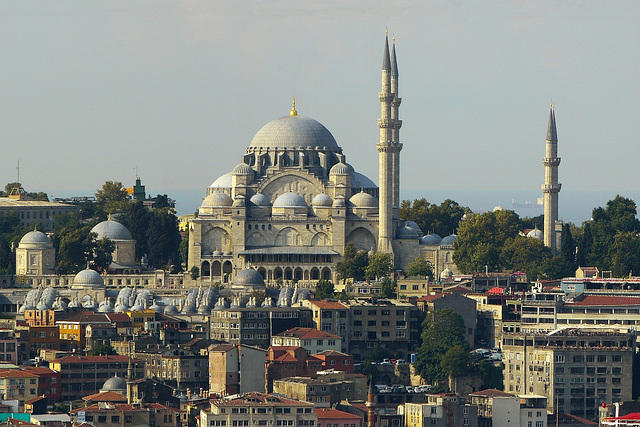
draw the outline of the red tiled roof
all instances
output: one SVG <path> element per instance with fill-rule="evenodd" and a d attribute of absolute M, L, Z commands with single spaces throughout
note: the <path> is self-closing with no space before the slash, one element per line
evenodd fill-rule
<path fill-rule="evenodd" d="M 124 363 L 129 361 L 129 357 L 124 355 L 108 355 L 90 356 L 76 355 L 72 355 L 52 360 L 53 363 L 87 363 L 110 362 L 120 362 Z M 132 359 L 132 362 L 140 362 L 140 360 L 136 359 Z"/>
<path fill-rule="evenodd" d="M 350 413 L 330 408 L 314 408 L 315 413 L 318 417 L 318 420 L 325 419 L 362 419 L 361 417 Z"/>
<path fill-rule="evenodd" d="M 37 424 L 29 423 L 31 422 L 21 420 L 14 418 L 9 417 L 7 420 L 7 425 L 12 426 L 37 426 Z"/>
<path fill-rule="evenodd" d="M 348 307 L 341 303 L 336 301 L 318 300 L 312 300 L 310 302 L 321 309 L 348 309 L 346 308 Z"/>
<path fill-rule="evenodd" d="M 33 367 L 29 366 L 31 367 L 25 367 L 24 370 L 28 371 L 36 375 L 47 375 L 56 374 L 59 372 L 54 370 L 47 367 Z"/>
<path fill-rule="evenodd" d="M 88 402 L 127 402 L 127 398 L 123 394 L 111 391 L 105 391 L 107 392 L 102 392 L 83 397 L 82 399 Z"/>
<path fill-rule="evenodd" d="M 43 396 L 39 396 L 32 399 L 30 399 L 24 402 L 26 404 L 32 404 L 40 400 L 47 399 Z"/>
<path fill-rule="evenodd" d="M 0 377 L 5 378 L 26 378 L 24 377 L 38 378 L 38 376 L 27 371 L 20 369 L 3 369 L 5 370 L 0 370 Z"/>
<path fill-rule="evenodd" d="M 92 312 L 88 311 L 82 311 L 64 319 L 56 321 L 56 324 L 65 323 L 88 323 L 86 324 L 95 323 L 111 323 L 104 313 L 96 314 Z"/>
<path fill-rule="evenodd" d="M 313 328 L 295 327 L 280 333 L 274 336 L 283 337 L 293 337 L 303 339 L 315 339 L 326 338 L 341 339 L 341 337 L 330 333 L 318 330 Z"/>
<path fill-rule="evenodd" d="M 418 298 L 417 302 L 418 301 L 420 301 L 431 302 L 444 297 L 447 294 L 443 293 L 439 293 L 434 295 L 429 295 Z"/>
<path fill-rule="evenodd" d="M 127 314 L 123 313 L 105 313 L 108 319 L 109 319 L 113 322 L 131 322 L 132 320 Z"/>
<path fill-rule="evenodd" d="M 111 408 L 108 409 L 103 407 L 101 408 L 97 403 L 81 408 L 75 409 L 69 412 L 72 414 L 82 411 L 107 411 L 111 410 L 116 411 L 145 411 L 144 407 L 134 406 L 130 404 L 118 403 L 114 403 Z"/>
<path fill-rule="evenodd" d="M 595 305 L 614 306 L 640 305 L 640 297 L 612 296 L 591 295 L 587 295 L 578 301 L 571 302 L 566 305 L 583 306 L 597 306 Z"/>

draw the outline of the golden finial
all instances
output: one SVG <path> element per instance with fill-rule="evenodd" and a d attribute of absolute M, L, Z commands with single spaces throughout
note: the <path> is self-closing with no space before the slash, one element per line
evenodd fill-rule
<path fill-rule="evenodd" d="M 111 217 L 111 213 L 109 212 L 108 216 L 108 220 L 111 221 L 112 220 Z"/>
<path fill-rule="evenodd" d="M 385 27 L 385 35 L 388 36 L 388 27 Z"/>
<path fill-rule="evenodd" d="M 553 110 L 554 110 L 554 105 L 553 101 L 550 101 L 550 109 Z"/>
<path fill-rule="evenodd" d="M 295 95 L 293 98 L 292 104 L 292 108 L 290 112 L 290 116 L 297 116 L 297 112 L 295 108 Z"/>
<path fill-rule="evenodd" d="M 393 35 L 392 38 L 392 42 L 394 45 L 396 40 L 395 39 L 395 35 Z"/>

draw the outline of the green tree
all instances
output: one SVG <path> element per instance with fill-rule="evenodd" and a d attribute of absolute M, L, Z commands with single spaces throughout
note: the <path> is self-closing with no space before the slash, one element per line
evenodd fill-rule
<path fill-rule="evenodd" d="M 469 373 L 471 361 L 467 347 L 462 345 L 455 345 L 447 350 L 441 359 L 440 366 L 444 374 L 446 374 L 449 378 L 449 382 L 455 384 L 455 377 L 466 375 Z M 457 392 L 455 385 L 452 392 Z"/>
<path fill-rule="evenodd" d="M 504 364 L 500 363 L 496 365 L 492 362 L 484 359 L 476 363 L 472 369 L 472 371 L 476 372 L 482 381 L 481 389 L 494 389 L 503 390 L 504 386 L 503 376 Z"/>
<path fill-rule="evenodd" d="M 193 266 L 190 271 L 190 275 L 191 279 L 196 280 L 200 277 L 200 270 L 197 266 Z"/>
<path fill-rule="evenodd" d="M 126 190 L 123 186 L 121 182 L 111 181 L 106 181 L 103 185 L 101 189 L 96 192 L 95 195 L 98 207 L 104 212 L 111 214 L 123 211 L 127 203 L 129 203 L 129 196 Z"/>
<path fill-rule="evenodd" d="M 517 235 L 506 240 L 500 254 L 502 266 L 507 269 L 515 271 L 525 271 L 529 280 L 536 280 L 540 275 L 540 267 L 545 261 L 551 257 L 550 249 L 544 245 L 544 243 L 536 239 Z"/>
<path fill-rule="evenodd" d="M 87 264 L 99 271 L 105 270 L 112 261 L 112 253 L 115 248 L 113 242 L 107 239 L 96 240 L 97 234 L 90 232 L 92 225 L 88 225 L 75 229 L 63 228 L 57 238 L 59 239 L 57 257 L 57 266 L 56 271 L 60 274 L 73 274 L 87 267 Z"/>
<path fill-rule="evenodd" d="M 91 349 L 87 351 L 87 355 L 91 356 L 104 355 L 115 355 L 117 354 L 113 347 L 109 345 L 100 343 L 95 343 L 91 348 Z"/>
<path fill-rule="evenodd" d="M 156 268 L 162 268 L 168 265 L 175 264 L 180 265 L 178 250 L 181 241 L 181 237 L 179 231 L 177 218 L 174 214 L 167 212 L 154 211 L 153 215 L 149 221 L 149 226 L 147 231 L 148 255 L 150 265 Z"/>
<path fill-rule="evenodd" d="M 130 232 L 134 240 L 136 240 L 136 251 L 135 256 L 137 260 L 140 260 L 144 255 L 149 253 L 148 235 L 149 225 L 151 219 L 155 214 L 148 210 L 140 200 L 126 205 L 124 213 L 119 219 L 122 223 Z"/>
<path fill-rule="evenodd" d="M 378 252 L 368 256 L 369 260 L 367 267 L 365 269 L 365 278 L 368 280 L 379 279 L 383 277 L 387 277 L 394 272 L 393 254 Z"/>
<path fill-rule="evenodd" d="M 187 228 L 183 236 L 179 246 L 179 252 L 181 259 L 181 261 L 185 266 L 188 265 L 189 239 L 189 229 Z"/>
<path fill-rule="evenodd" d="M 423 277 L 428 280 L 433 280 L 433 269 L 431 263 L 423 257 L 418 257 L 408 265 L 406 273 L 408 277 L 415 277 L 413 276 Z"/>
<path fill-rule="evenodd" d="M 460 221 L 464 215 L 471 212 L 469 208 L 460 206 L 458 203 L 450 199 L 446 199 L 439 205 L 431 204 L 424 198 L 411 201 L 407 200 L 402 201 L 400 209 L 400 217 L 406 220 L 415 221 L 425 234 L 431 233 L 435 233 L 441 236 L 445 236 L 454 233 L 457 229 Z"/>
<path fill-rule="evenodd" d="M 466 350 L 468 346 L 465 336 L 466 329 L 462 318 L 453 309 L 442 309 L 440 310 L 434 310 L 428 313 L 423 323 L 421 337 L 422 342 L 417 354 L 415 366 L 416 371 L 429 383 L 434 383 L 447 375 L 443 368 L 441 363 L 444 355 L 453 347 L 460 346 Z"/>
<path fill-rule="evenodd" d="M 640 237 L 634 232 L 618 232 L 615 236 L 613 244 L 610 250 L 611 254 L 612 263 L 611 267 L 613 274 L 617 277 L 631 276 L 633 273 L 640 274 Z"/>
<path fill-rule="evenodd" d="M 523 229 L 532 229 L 536 228 L 540 230 L 544 230 L 544 214 L 541 214 L 534 217 L 525 217 L 521 219 L 522 221 L 522 225 Z"/>
<path fill-rule="evenodd" d="M 314 292 L 315 296 L 315 299 L 320 300 L 331 298 L 334 296 L 334 285 L 331 281 L 327 280 L 319 280 L 316 285 Z"/>
<path fill-rule="evenodd" d="M 380 296 L 384 298 L 394 298 L 396 295 L 396 284 L 391 278 L 387 277 L 386 277 L 382 280 L 381 285 L 381 291 Z"/>
<path fill-rule="evenodd" d="M 349 242 L 345 247 L 342 261 L 338 262 L 336 266 L 336 270 L 343 283 L 349 278 L 353 278 L 355 280 L 364 280 L 365 276 L 365 270 L 369 261 L 367 252 L 363 250 L 357 250 L 353 242 Z"/>

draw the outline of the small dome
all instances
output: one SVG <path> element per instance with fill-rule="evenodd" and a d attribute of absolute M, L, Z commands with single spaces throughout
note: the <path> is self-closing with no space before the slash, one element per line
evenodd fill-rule
<path fill-rule="evenodd" d="M 233 207 L 245 207 L 246 205 L 244 196 L 238 195 L 235 199 L 233 203 Z"/>
<path fill-rule="evenodd" d="M 119 378 L 117 375 L 104 382 L 101 392 L 111 391 L 116 392 L 126 392 L 127 388 L 126 382 L 123 378 Z"/>
<path fill-rule="evenodd" d="M 301 147 L 339 149 L 338 145 L 329 130 L 316 120 L 307 117 L 299 116 L 285 116 L 272 121 L 263 126 L 255 135 L 250 145 L 250 148 L 294 148 Z"/>
<path fill-rule="evenodd" d="M 203 304 L 198 307 L 198 314 L 209 315 L 211 312 L 211 308 L 208 306 Z"/>
<path fill-rule="evenodd" d="M 238 273 L 233 281 L 233 285 L 254 286 L 264 287 L 265 285 L 264 280 L 261 274 L 257 271 L 251 268 L 248 268 Z"/>
<path fill-rule="evenodd" d="M 253 175 L 254 173 L 253 169 L 248 165 L 245 163 L 240 163 L 233 169 L 232 174 L 237 175 Z"/>
<path fill-rule="evenodd" d="M 233 252 L 231 251 L 224 251 L 223 254 L 225 256 L 232 256 L 233 254 Z"/>
<path fill-rule="evenodd" d="M 350 205 L 359 208 L 378 208 L 378 202 L 375 197 L 367 193 L 363 192 L 359 192 L 351 197 L 349 200 Z"/>
<path fill-rule="evenodd" d="M 197 310 L 194 304 L 186 304 L 182 309 L 182 314 L 197 314 Z"/>
<path fill-rule="evenodd" d="M 399 227 L 396 233 L 396 238 L 399 239 L 417 239 L 420 237 L 418 232 L 413 228 L 405 225 L 406 226 Z"/>
<path fill-rule="evenodd" d="M 330 175 L 351 175 L 354 171 L 353 167 L 349 164 L 340 162 L 340 163 L 335 164 L 330 170 Z"/>
<path fill-rule="evenodd" d="M 91 229 L 91 232 L 96 233 L 98 240 L 105 238 L 112 240 L 133 240 L 132 235 L 126 227 L 118 222 L 109 219 L 98 224 Z"/>
<path fill-rule="evenodd" d="M 46 234 L 36 230 L 34 230 L 25 234 L 20 241 L 18 245 L 36 245 L 41 246 L 52 247 L 52 243 Z"/>
<path fill-rule="evenodd" d="M 320 193 L 314 197 L 312 201 L 312 206 L 315 207 L 331 207 L 333 202 L 330 196 L 324 193 Z"/>
<path fill-rule="evenodd" d="M 419 244 L 432 246 L 439 245 L 442 239 L 436 234 L 432 234 L 424 236 L 421 239 Z"/>
<path fill-rule="evenodd" d="M 260 193 L 256 193 L 250 198 L 250 202 L 256 206 L 267 207 L 270 205 L 270 200 L 264 194 Z"/>
<path fill-rule="evenodd" d="M 405 226 L 411 227 L 412 228 L 416 230 L 421 234 L 422 234 L 422 231 L 418 224 L 416 222 L 408 220 L 408 221 L 405 222 Z"/>
<path fill-rule="evenodd" d="M 233 202 L 230 196 L 225 193 L 219 192 L 214 192 L 207 196 L 203 201 L 201 207 L 227 207 L 232 206 Z"/>
<path fill-rule="evenodd" d="M 345 198 L 342 196 L 337 196 L 334 200 L 332 205 L 334 208 L 345 207 L 346 207 Z"/>
<path fill-rule="evenodd" d="M 104 287 L 104 281 L 102 277 L 99 273 L 94 270 L 87 268 L 87 269 L 80 271 L 75 277 L 73 281 L 73 286 L 78 286 L 92 288 L 100 288 Z"/>
<path fill-rule="evenodd" d="M 528 238 L 534 238 L 538 240 L 543 241 L 544 239 L 544 232 L 536 228 L 528 232 L 527 235 Z"/>
<path fill-rule="evenodd" d="M 174 315 L 180 313 L 175 305 L 167 305 L 164 310 L 164 314 L 170 315 Z"/>
<path fill-rule="evenodd" d="M 454 244 L 457 239 L 457 235 L 454 234 L 444 237 L 440 243 L 441 246 L 450 246 Z"/>
<path fill-rule="evenodd" d="M 281 208 L 285 208 L 308 207 L 303 197 L 296 193 L 288 192 L 281 195 L 274 201 L 273 206 L 275 208 L 279 207 Z"/>
<path fill-rule="evenodd" d="M 452 272 L 449 268 L 446 268 L 441 272 L 440 277 L 442 279 L 450 279 L 453 277 L 453 273 Z"/>
<path fill-rule="evenodd" d="M 154 303 L 148 308 L 154 310 L 154 312 L 159 313 L 163 313 L 164 311 L 164 306 L 159 306 L 161 305 L 156 304 L 155 300 Z"/>

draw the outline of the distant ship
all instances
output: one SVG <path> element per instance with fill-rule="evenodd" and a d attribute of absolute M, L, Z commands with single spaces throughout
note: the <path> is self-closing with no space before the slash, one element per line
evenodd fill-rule
<path fill-rule="evenodd" d="M 538 198 L 536 203 L 529 202 L 519 203 L 515 202 L 515 199 L 512 199 L 512 207 L 513 209 L 532 208 L 539 209 L 543 208 L 543 198 L 542 197 Z"/>

